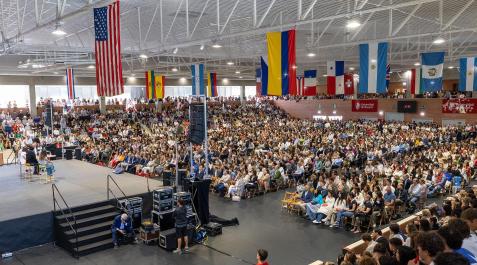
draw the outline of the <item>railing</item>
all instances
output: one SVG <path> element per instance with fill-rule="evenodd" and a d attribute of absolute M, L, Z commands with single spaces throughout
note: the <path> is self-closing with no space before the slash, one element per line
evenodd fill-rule
<path fill-rule="evenodd" d="M 109 202 L 110 198 L 110 193 L 114 198 L 116 202 L 117 206 L 117 207 L 123 211 L 127 211 L 126 210 L 119 202 L 119 200 L 118 198 L 113 191 L 110 186 L 110 179 L 112 182 L 121 193 L 121 195 L 124 197 L 121 197 L 126 199 L 128 198 L 124 192 L 119 186 L 116 181 L 115 181 L 111 175 L 107 175 L 107 199 Z"/>
<path fill-rule="evenodd" d="M 65 218 L 69 226 L 73 232 L 75 236 L 75 244 L 74 249 L 77 250 L 73 253 L 74 257 L 79 258 L 78 253 L 78 242 L 77 223 L 76 218 L 70 207 L 68 205 L 55 184 L 52 184 L 52 191 L 53 197 L 54 211 L 53 213 L 55 218 L 57 215 L 57 207 Z M 66 207 L 66 209 L 71 216 L 72 220 L 70 220 L 68 216 L 60 205 L 57 199 L 56 194 L 57 194 L 63 203 Z"/>

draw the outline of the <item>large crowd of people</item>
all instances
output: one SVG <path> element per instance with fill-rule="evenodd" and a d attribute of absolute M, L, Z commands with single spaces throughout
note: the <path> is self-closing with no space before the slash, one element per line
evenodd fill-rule
<path fill-rule="evenodd" d="M 293 187 L 296 191 L 296 205 L 302 215 L 315 224 L 324 224 L 337 228 L 345 228 L 357 233 L 389 222 L 402 213 L 402 209 L 409 212 L 424 208 L 427 198 L 448 192 L 460 196 L 448 205 L 444 204 L 442 212 L 434 211 L 429 220 L 429 227 L 441 230 L 452 225 L 440 220 L 441 216 L 460 216 L 465 209 L 477 207 L 473 192 L 464 193 L 464 189 L 476 175 L 477 152 L 475 148 L 477 132 L 474 125 L 455 127 L 442 127 L 435 124 L 418 124 L 414 123 L 357 121 L 311 121 L 294 119 L 267 100 L 256 100 L 244 102 L 228 101 L 210 102 L 208 109 L 209 128 L 208 135 L 208 151 L 209 169 L 205 165 L 206 155 L 203 146 L 195 145 L 191 154 L 186 139 L 188 123 L 188 100 L 176 99 L 155 106 L 154 110 L 112 110 L 102 114 L 89 110 L 74 109 L 54 117 L 55 123 L 52 133 L 46 135 L 41 133 L 42 120 L 25 115 L 16 117 L 2 112 L 0 119 L 3 133 L 0 139 L 4 147 L 29 147 L 37 138 L 43 144 L 59 143 L 80 146 L 82 160 L 110 167 L 117 174 L 124 172 L 150 177 L 160 176 L 164 171 L 173 170 L 177 163 L 180 167 L 189 169 L 189 175 L 201 179 L 208 173 L 212 181 L 211 188 L 221 196 L 229 198 L 246 198 L 280 188 Z M 452 231 L 421 234 L 428 237 L 456 232 Z M 418 236 L 413 242 L 414 250 L 422 246 Z M 386 256 L 391 256 L 390 246 L 386 246 Z"/>

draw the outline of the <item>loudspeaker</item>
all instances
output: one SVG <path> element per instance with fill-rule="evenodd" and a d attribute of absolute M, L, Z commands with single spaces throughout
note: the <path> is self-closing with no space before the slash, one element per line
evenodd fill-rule
<path fill-rule="evenodd" d="M 164 171 L 162 172 L 163 176 L 163 186 L 172 186 L 174 184 L 173 175 L 171 171 Z"/>
<path fill-rule="evenodd" d="M 175 228 L 160 232 L 159 245 L 161 247 L 167 250 L 175 250 L 177 247 L 177 243 L 176 230 Z M 189 246 L 191 245 L 193 241 L 194 231 L 195 230 L 194 226 L 188 226 L 187 231 Z"/>
<path fill-rule="evenodd" d="M 202 104 L 191 104 L 190 107 L 190 122 L 188 134 L 188 140 L 194 144 L 202 144 L 205 138 L 205 124 L 204 105 Z"/>

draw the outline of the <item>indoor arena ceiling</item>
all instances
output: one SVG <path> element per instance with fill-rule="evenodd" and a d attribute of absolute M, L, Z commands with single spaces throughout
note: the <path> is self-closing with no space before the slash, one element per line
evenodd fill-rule
<path fill-rule="evenodd" d="M 419 59 L 419 53 L 425 51 L 446 51 L 447 66 L 457 66 L 458 57 L 477 55 L 477 1 L 473 0 L 122 0 L 121 5 L 121 33 L 124 75 L 141 75 L 145 69 L 154 69 L 169 76 L 189 76 L 189 65 L 193 62 L 204 62 L 208 70 L 216 71 L 222 77 L 253 79 L 260 55 L 266 55 L 265 32 L 284 30 L 297 27 L 297 61 L 298 73 L 308 68 L 324 73 L 327 60 L 345 60 L 348 67 L 358 68 L 358 44 L 371 41 L 388 41 L 390 45 L 391 69 L 395 72 L 411 68 Z M 81 0 L 0 0 L 1 21 L 0 74 L 26 74 L 47 75 L 62 74 L 66 66 L 74 67 L 77 75 L 93 76 L 94 48 L 93 8 L 105 5 L 113 1 Z M 58 27 L 65 31 L 66 35 L 58 36 L 51 33 Z M 346 26 L 350 22 L 360 22 L 352 30 Z M 446 40 L 441 44 L 432 43 L 437 37 Z M 310 58 L 310 52 L 317 55 Z M 214 49 L 214 44 L 222 46 Z"/>

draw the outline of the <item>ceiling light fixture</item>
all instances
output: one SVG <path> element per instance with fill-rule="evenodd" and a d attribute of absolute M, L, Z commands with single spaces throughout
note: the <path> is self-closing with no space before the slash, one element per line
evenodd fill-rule
<path fill-rule="evenodd" d="M 354 71 L 355 69 L 355 67 L 349 67 L 350 72 L 351 71 Z"/>
<path fill-rule="evenodd" d="M 315 57 L 316 55 L 316 53 L 310 52 L 306 55 L 309 57 Z"/>
<path fill-rule="evenodd" d="M 90 65 L 86 68 L 91 69 L 95 69 L 95 65 Z"/>
<path fill-rule="evenodd" d="M 173 54 L 177 54 L 178 50 L 177 46 L 176 48 L 173 49 Z"/>
<path fill-rule="evenodd" d="M 446 40 L 440 37 L 436 39 L 433 41 L 433 44 L 437 44 L 437 45 L 445 43 Z"/>
<path fill-rule="evenodd" d="M 149 57 L 145 54 L 141 54 L 140 53 L 139 58 L 143 59 L 147 59 Z"/>
<path fill-rule="evenodd" d="M 346 25 L 346 28 L 351 29 L 355 29 L 361 26 L 361 23 L 360 22 L 355 20 L 350 20 L 352 21 L 348 21 Z"/>
<path fill-rule="evenodd" d="M 177 72 L 179 70 L 175 67 L 171 69 L 173 73 L 174 72 Z"/>
<path fill-rule="evenodd" d="M 205 46 L 203 44 L 200 46 L 200 50 L 204 50 Z"/>
<path fill-rule="evenodd" d="M 66 34 L 66 32 L 61 28 L 61 24 L 58 22 L 56 25 L 55 29 L 56 30 L 52 31 L 52 34 L 59 36 L 67 35 Z"/>
<path fill-rule="evenodd" d="M 414 66 L 418 66 L 422 65 L 418 62 L 414 63 Z"/>
<path fill-rule="evenodd" d="M 234 65 L 234 62 L 230 61 L 229 62 L 228 60 L 227 65 Z"/>
<path fill-rule="evenodd" d="M 239 79 L 242 79 L 244 77 L 240 76 L 239 75 Z"/>
<path fill-rule="evenodd" d="M 240 71 L 235 71 L 235 74 L 240 74 Z"/>
<path fill-rule="evenodd" d="M 454 66 L 449 66 L 448 69 L 454 69 Z"/>
<path fill-rule="evenodd" d="M 215 43 L 212 45 L 212 47 L 217 49 L 222 47 L 222 45 Z"/>

